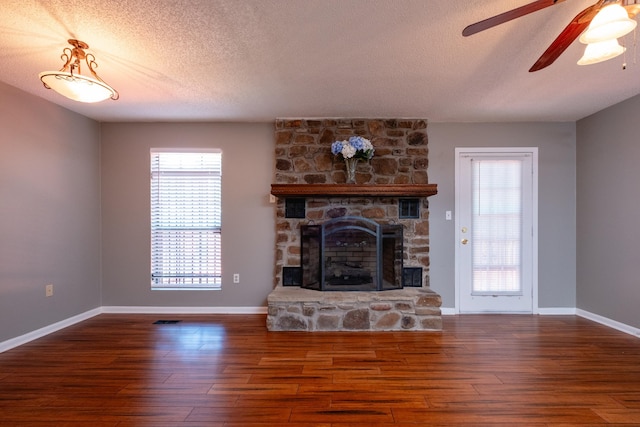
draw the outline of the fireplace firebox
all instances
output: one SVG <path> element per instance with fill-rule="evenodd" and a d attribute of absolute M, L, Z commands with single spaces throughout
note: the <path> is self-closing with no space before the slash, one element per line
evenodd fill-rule
<path fill-rule="evenodd" d="M 320 225 L 301 225 L 301 243 L 302 287 L 322 291 L 382 291 L 402 288 L 403 270 L 403 230 L 402 225 L 381 224 L 363 217 L 348 216 L 335 218 Z"/>

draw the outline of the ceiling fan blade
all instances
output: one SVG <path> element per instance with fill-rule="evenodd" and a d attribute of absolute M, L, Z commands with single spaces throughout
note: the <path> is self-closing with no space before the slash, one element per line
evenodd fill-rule
<path fill-rule="evenodd" d="M 530 69 L 529 72 L 534 72 L 544 68 L 552 64 L 572 43 L 588 26 L 594 17 L 606 2 L 606 0 L 600 0 L 595 4 L 585 9 L 576 16 L 564 29 Z"/>
<path fill-rule="evenodd" d="M 464 28 L 462 35 L 466 37 L 520 17 L 556 4 L 566 0 L 538 0 L 523 6 L 486 19 L 470 25 Z"/>

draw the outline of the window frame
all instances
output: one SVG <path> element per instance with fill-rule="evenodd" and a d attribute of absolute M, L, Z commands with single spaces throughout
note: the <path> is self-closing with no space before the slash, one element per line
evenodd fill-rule
<path fill-rule="evenodd" d="M 151 290 L 222 290 L 222 150 L 214 148 L 151 148 L 149 157 L 150 177 L 150 282 Z M 160 158 L 172 154 L 215 155 L 206 169 L 199 167 L 181 167 L 168 168 L 158 163 Z M 173 185 L 173 191 L 162 191 L 162 182 Z M 178 181 L 185 179 L 192 184 L 189 191 Z M 205 190 L 206 195 L 203 199 L 198 190 Z M 194 211 L 198 213 L 195 217 L 191 215 Z M 188 209 L 182 210 L 186 204 Z M 165 199 L 164 204 L 159 198 Z M 193 271 L 200 271 L 199 275 Z"/>

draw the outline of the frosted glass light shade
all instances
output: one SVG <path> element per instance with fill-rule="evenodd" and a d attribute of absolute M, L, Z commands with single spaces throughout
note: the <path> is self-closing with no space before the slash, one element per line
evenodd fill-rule
<path fill-rule="evenodd" d="M 90 47 L 85 42 L 75 39 L 69 39 L 68 42 L 74 49 L 68 47 L 64 48 L 61 58 L 65 63 L 61 69 L 57 71 L 46 71 L 39 74 L 39 77 L 46 89 L 51 89 L 68 98 L 77 101 L 89 103 L 99 102 L 110 98 L 116 101 L 119 97 L 118 92 L 102 80 L 95 71 L 97 64 L 93 54 L 84 52 Z M 81 73 L 81 68 L 83 62 L 93 77 L 89 77 Z"/>
<path fill-rule="evenodd" d="M 579 65 L 590 65 L 608 60 L 618 56 L 623 53 L 626 49 L 618 43 L 617 39 L 613 39 L 595 43 L 591 43 L 587 45 L 583 56 L 577 63 Z"/>
<path fill-rule="evenodd" d="M 99 102 L 111 98 L 116 98 L 117 94 L 111 87 L 102 82 L 82 75 L 59 71 L 46 71 L 39 74 L 41 80 L 45 86 L 54 90 L 64 96 L 73 100 L 89 103 Z"/>
<path fill-rule="evenodd" d="M 625 8 L 618 4 L 612 4 L 602 8 L 593 19 L 584 33 L 580 37 L 579 41 L 585 44 L 589 44 L 617 38 L 621 37 L 634 30 L 637 24 L 636 21 L 630 18 Z"/>

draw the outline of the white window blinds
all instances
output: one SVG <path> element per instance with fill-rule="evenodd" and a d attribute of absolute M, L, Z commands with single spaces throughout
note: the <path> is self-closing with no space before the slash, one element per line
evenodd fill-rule
<path fill-rule="evenodd" d="M 193 152 L 172 152 L 157 150 L 151 150 L 151 287 L 179 289 L 197 288 L 220 289 L 221 283 L 221 152 L 216 150 Z"/>
<path fill-rule="evenodd" d="M 472 288 L 474 293 L 521 293 L 521 265 L 522 209 L 521 191 L 522 183 L 522 161 L 509 159 L 501 160 L 473 160 L 473 188 L 473 284 Z"/>

